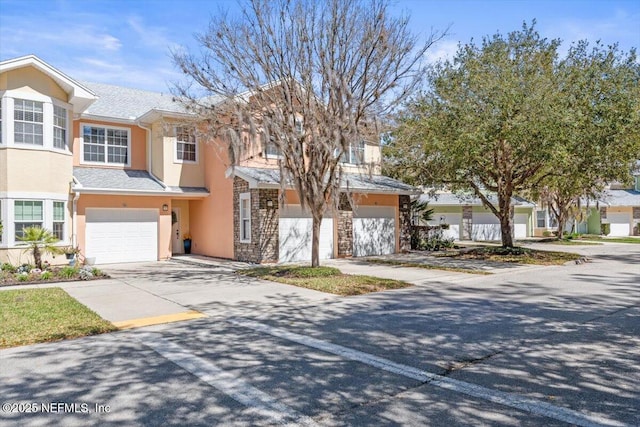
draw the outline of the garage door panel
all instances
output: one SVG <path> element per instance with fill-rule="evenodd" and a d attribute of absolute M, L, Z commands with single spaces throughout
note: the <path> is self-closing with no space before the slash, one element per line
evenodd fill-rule
<path fill-rule="evenodd" d="M 501 231 L 499 221 L 497 217 L 491 213 L 479 213 L 473 212 L 472 240 L 490 241 L 491 240 L 500 240 L 501 236 Z"/>
<path fill-rule="evenodd" d="M 460 225 L 462 221 L 462 215 L 454 213 L 434 213 L 432 221 L 428 221 L 428 225 L 433 226 L 439 226 L 441 222 L 449 225 L 449 229 L 442 229 L 443 238 L 448 239 L 460 240 Z"/>
<path fill-rule="evenodd" d="M 358 206 L 353 213 L 353 256 L 366 256 L 390 254 L 394 253 L 396 248 L 395 223 L 395 208 L 388 206 Z"/>
<path fill-rule="evenodd" d="M 308 213 L 303 211 L 299 206 L 292 206 L 290 205 L 282 210 L 279 221 L 279 262 L 311 261 L 312 233 L 313 221 Z M 319 255 L 319 259 L 329 259 L 333 257 L 333 229 L 334 227 L 332 218 L 323 218 L 320 228 Z"/>
<path fill-rule="evenodd" d="M 98 264 L 126 262 L 153 261 L 157 260 L 158 248 L 158 211 L 147 209 L 86 209 L 86 224 L 85 247 L 86 257 L 95 259 Z"/>
<path fill-rule="evenodd" d="M 610 232 L 609 236 L 615 237 L 619 237 L 628 236 L 631 234 L 630 217 L 629 213 L 609 213 L 608 211 L 606 220 L 610 223 Z"/>
<path fill-rule="evenodd" d="M 528 233 L 527 234 L 528 226 L 528 218 L 529 218 L 528 214 L 514 214 L 514 237 L 517 239 L 526 238 Z"/>

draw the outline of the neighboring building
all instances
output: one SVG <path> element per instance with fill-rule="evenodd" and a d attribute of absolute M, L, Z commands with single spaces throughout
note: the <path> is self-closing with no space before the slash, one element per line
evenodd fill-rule
<path fill-rule="evenodd" d="M 439 192 L 433 195 L 429 194 L 422 194 L 419 199 L 420 203 L 428 202 L 428 207 L 434 211 L 432 219 L 427 225 L 448 225 L 443 234 L 445 238 L 452 238 L 456 240 L 492 241 L 501 239 L 500 222 L 496 215 L 482 205 L 482 201 L 478 197 L 467 195 L 459 195 L 448 192 Z M 532 236 L 532 225 L 534 204 L 515 196 L 512 200 L 512 205 L 514 212 L 514 239 L 520 239 Z M 497 205 L 497 198 L 490 194 L 488 197 L 491 202 Z"/>
<path fill-rule="evenodd" d="M 565 231 L 586 234 L 601 234 L 601 224 L 609 224 L 609 237 L 640 236 L 640 171 L 640 161 L 633 176 L 633 184 L 629 187 L 616 183 L 610 184 L 602 196 L 598 200 L 582 201 L 585 207 L 584 218 L 581 222 L 570 218 L 565 227 Z M 557 231 L 557 224 L 554 217 L 550 214 L 549 210 L 543 207 L 537 207 L 535 214 L 534 236 L 542 236 L 545 232 L 552 232 Z"/>
<path fill-rule="evenodd" d="M 109 263 L 166 259 L 183 252 L 184 235 L 192 236 L 192 253 L 260 263 L 310 260 L 311 217 L 302 211 L 294 190 L 285 190 L 285 208 L 279 206 L 280 191 L 277 162 L 268 146 L 257 148 L 255 154 L 231 167 L 225 143 L 217 140 L 202 141 L 185 122 L 192 117 L 170 95 L 103 84 L 80 83 L 32 55 L 0 62 L 0 219 L 4 227 L 0 240 L 0 261 L 18 262 L 24 251 L 18 244 L 24 226 L 37 225 L 52 230 L 64 245 L 77 245 L 83 254 L 100 264 Z M 410 231 L 409 195 L 414 193 L 414 188 L 387 177 L 364 174 L 363 163 L 374 163 L 378 172 L 381 157 L 379 144 L 356 144 L 344 159 L 348 173 L 343 184 L 357 202 L 353 210 L 344 202 L 338 212 L 327 212 L 322 224 L 320 240 L 322 258 L 393 253 L 408 248 Z"/>

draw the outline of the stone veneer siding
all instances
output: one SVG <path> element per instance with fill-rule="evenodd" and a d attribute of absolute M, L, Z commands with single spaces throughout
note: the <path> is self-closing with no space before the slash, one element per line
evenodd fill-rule
<path fill-rule="evenodd" d="M 351 257 L 353 254 L 353 212 L 351 204 L 347 197 L 343 194 L 341 197 L 337 219 L 338 223 L 338 237 L 338 257 Z"/>
<path fill-rule="evenodd" d="M 411 218 L 411 203 L 409 195 L 399 195 L 399 245 L 398 252 L 407 252 L 411 250 L 411 233 L 412 229 Z"/>
<path fill-rule="evenodd" d="M 463 240 L 472 240 L 473 222 L 473 207 L 467 205 L 462 207 L 462 227 L 460 239 Z"/>
<path fill-rule="evenodd" d="M 278 235 L 279 214 L 278 207 L 278 189 L 249 189 L 248 183 L 237 176 L 234 180 L 233 202 L 234 216 L 234 259 L 241 261 L 257 263 L 278 261 L 279 240 Z M 251 201 L 251 243 L 240 243 L 240 220 L 239 197 L 241 193 L 250 193 Z M 273 207 L 267 207 L 267 200 L 272 200 Z"/>

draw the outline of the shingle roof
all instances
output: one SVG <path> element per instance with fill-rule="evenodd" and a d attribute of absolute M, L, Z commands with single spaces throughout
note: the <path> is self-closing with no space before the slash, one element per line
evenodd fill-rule
<path fill-rule="evenodd" d="M 73 167 L 73 175 L 80 184 L 80 188 L 89 189 L 114 190 L 145 191 L 156 191 L 164 193 L 165 187 L 153 178 L 147 171 L 141 170 L 113 169 L 103 168 Z"/>
<path fill-rule="evenodd" d="M 185 114 L 186 110 L 182 104 L 176 101 L 171 93 L 162 93 L 98 83 L 83 82 L 82 84 L 94 92 L 99 98 L 83 113 L 88 115 L 105 117 L 128 120 L 134 120 L 138 118 L 151 110 L 156 109 L 164 111 Z"/>
<path fill-rule="evenodd" d="M 640 191 L 630 190 L 608 190 L 606 194 L 602 197 L 600 201 L 605 203 L 610 206 L 640 206 Z"/>
<path fill-rule="evenodd" d="M 457 194 L 449 192 L 439 192 L 434 195 L 426 194 L 421 195 L 419 199 L 421 203 L 427 202 L 432 206 L 463 205 L 478 206 L 482 206 L 482 201 L 477 197 L 475 195 Z M 535 204 L 517 196 L 512 198 L 511 204 L 515 206 L 535 206 Z M 487 197 L 490 202 L 497 205 L 498 200 L 495 194 L 488 194 Z"/>
<path fill-rule="evenodd" d="M 353 174 L 344 174 L 342 179 L 341 188 L 345 190 L 370 193 L 382 193 L 413 194 L 418 191 L 416 188 L 389 177 L 381 175 Z M 280 171 L 276 169 L 261 168 L 241 167 L 238 166 L 228 171 L 229 175 L 235 175 L 250 182 L 254 187 L 271 187 L 280 185 Z"/>

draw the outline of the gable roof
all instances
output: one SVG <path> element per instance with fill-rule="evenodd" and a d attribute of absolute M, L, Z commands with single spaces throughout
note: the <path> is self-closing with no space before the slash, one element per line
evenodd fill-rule
<path fill-rule="evenodd" d="M 632 190 L 608 190 L 599 201 L 601 203 L 607 206 L 612 207 L 631 206 L 635 206 L 640 207 L 640 191 Z"/>
<path fill-rule="evenodd" d="M 25 56 L 6 60 L 0 62 L 0 73 L 22 68 L 29 67 L 35 68 L 49 77 L 57 83 L 69 96 L 68 102 L 73 105 L 73 109 L 74 113 L 80 113 L 85 110 L 97 99 L 96 95 L 91 89 L 75 80 L 53 67 L 34 55 Z"/>
<path fill-rule="evenodd" d="M 379 194 L 415 194 L 420 191 L 416 188 L 389 177 L 380 175 L 354 174 L 344 173 L 341 184 L 341 190 L 364 193 Z M 280 170 L 271 168 L 262 168 L 242 167 L 238 166 L 227 170 L 226 176 L 236 176 L 248 182 L 250 188 L 280 188 Z"/>

